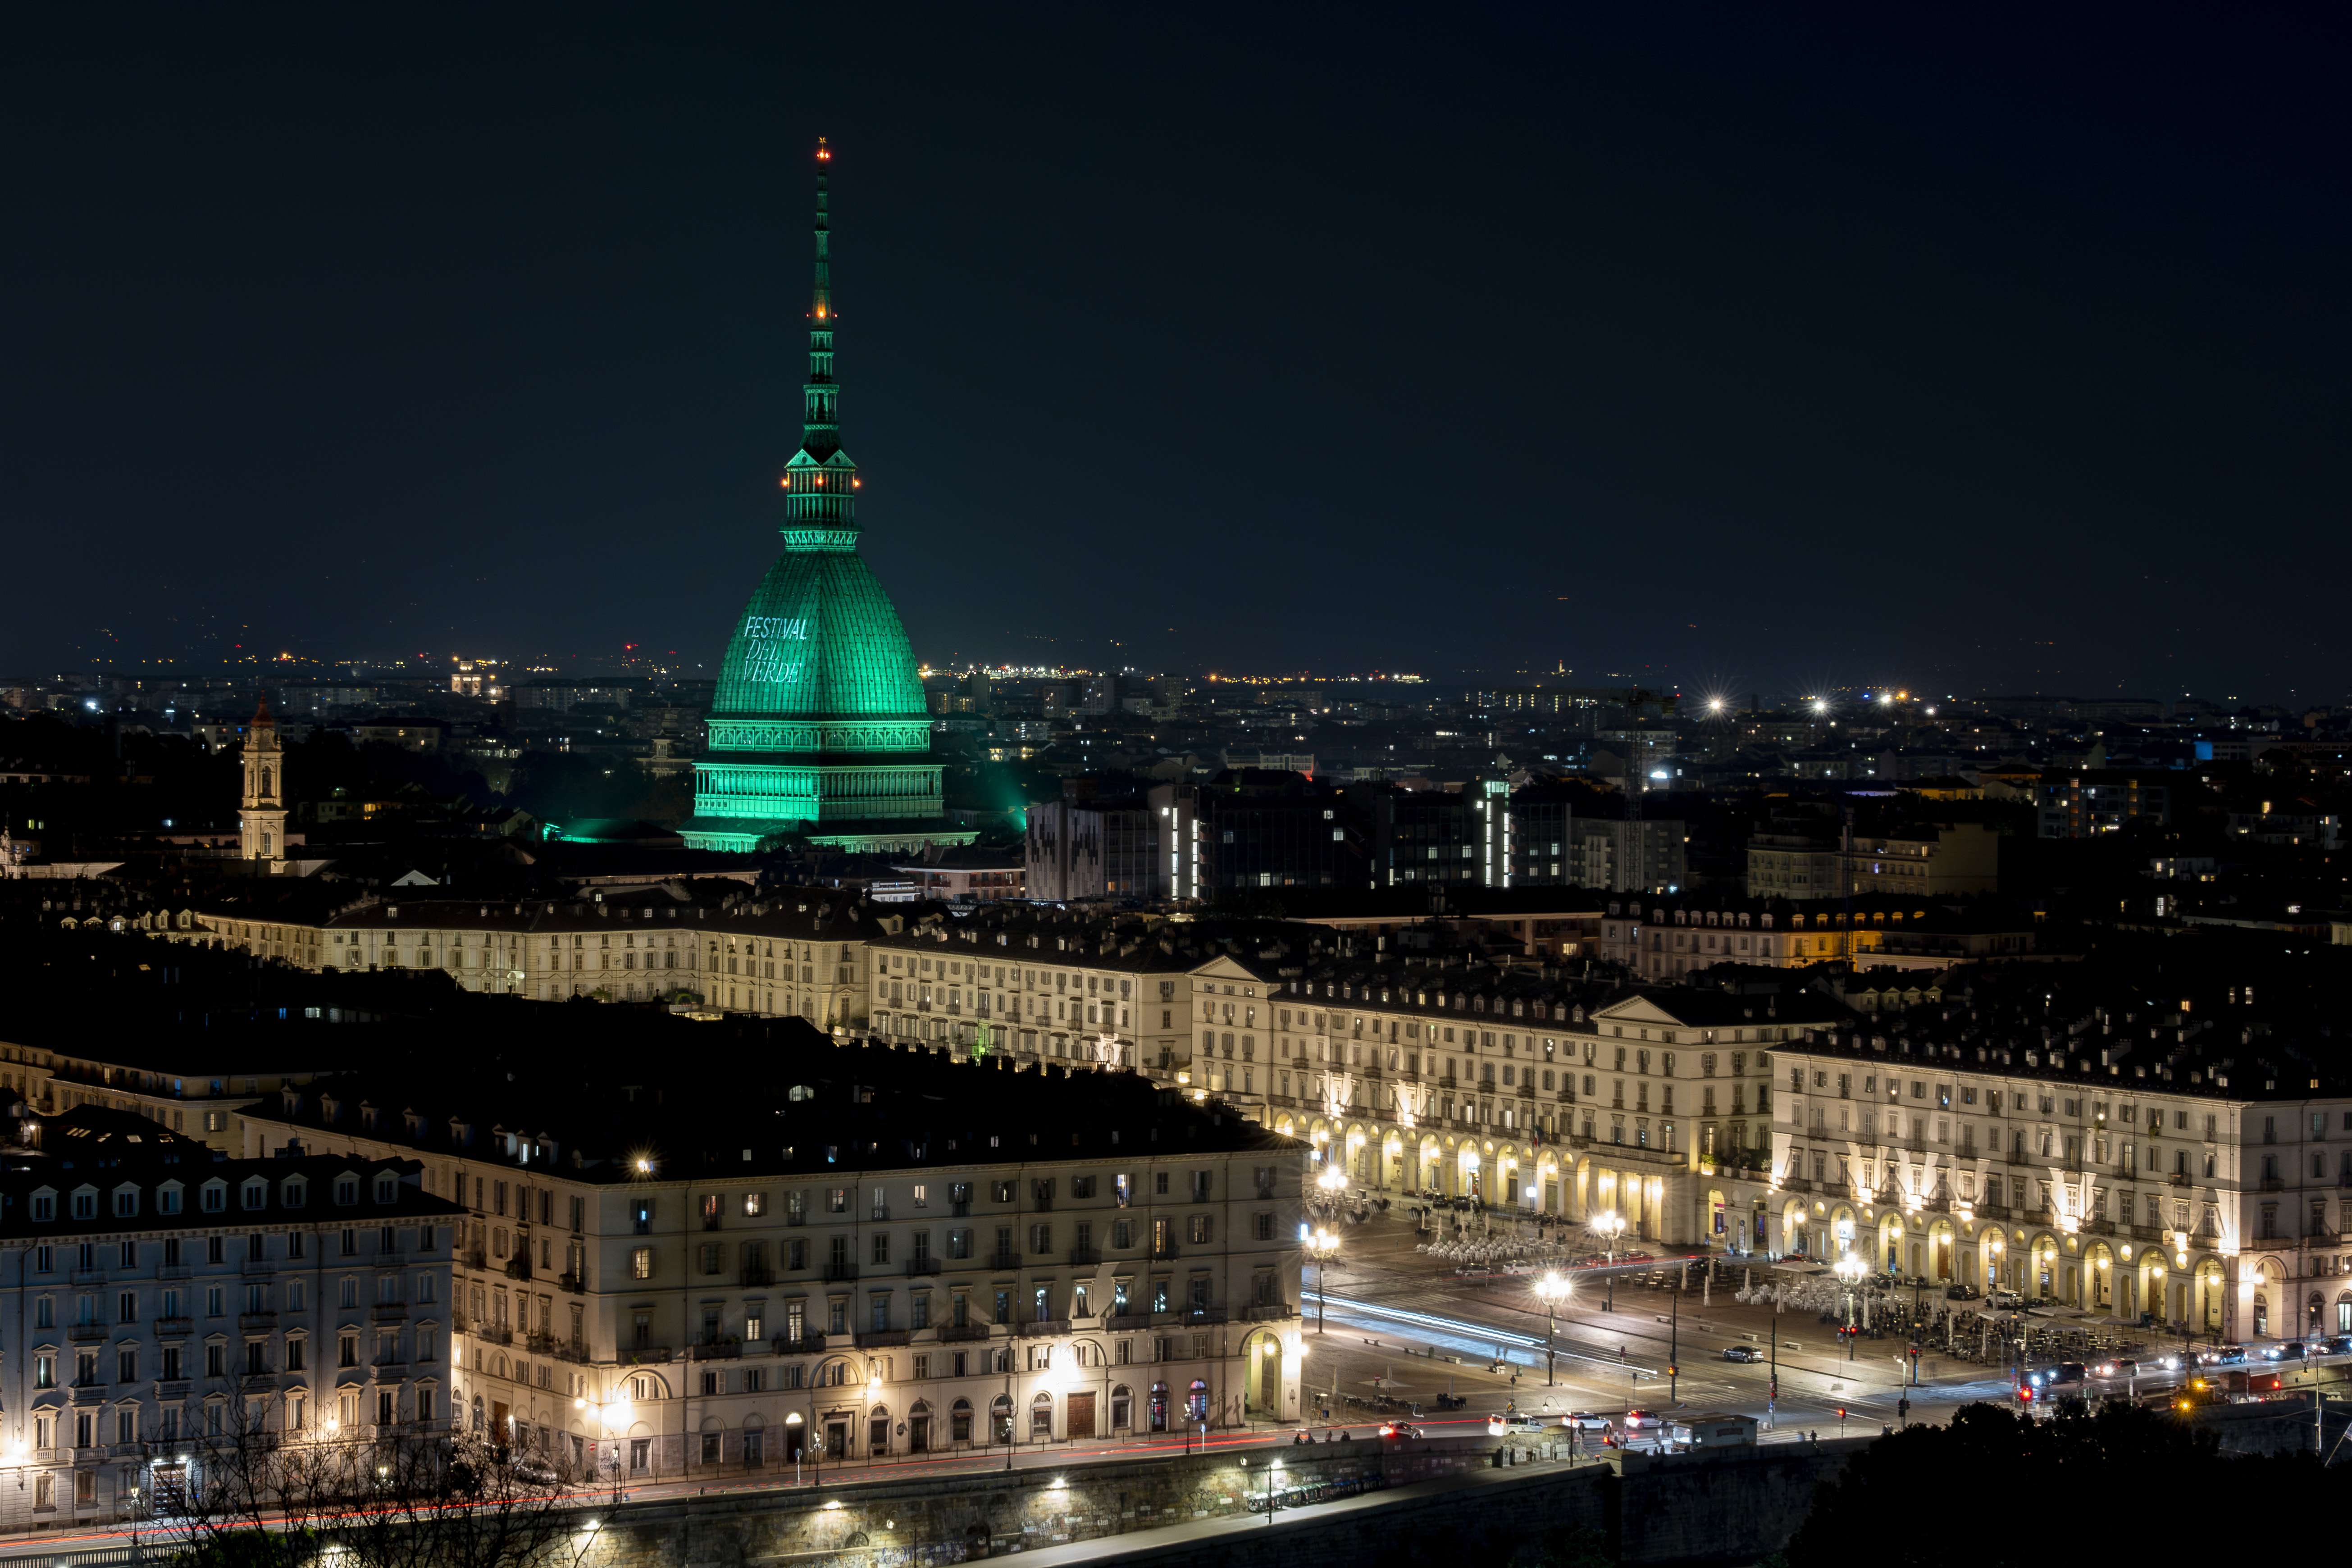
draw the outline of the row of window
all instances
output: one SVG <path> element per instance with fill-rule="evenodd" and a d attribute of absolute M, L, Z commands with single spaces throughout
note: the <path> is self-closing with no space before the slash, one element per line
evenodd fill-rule
<path fill-rule="evenodd" d="M 235 1369 L 239 1376 L 265 1376 L 279 1372 L 293 1373 L 309 1371 L 308 1335 L 297 1330 L 285 1336 L 283 1365 L 272 1366 L 267 1338 L 247 1338 Z M 188 1379 L 192 1364 L 180 1343 L 164 1343 L 156 1348 L 153 1377 L 167 1384 Z M 232 1348 L 225 1338 L 209 1340 L 201 1346 L 205 1378 L 218 1379 L 231 1375 Z M 377 1329 L 373 1365 L 380 1368 L 402 1366 L 409 1359 L 402 1353 L 401 1331 L 394 1329 Z M 125 1344 L 115 1349 L 115 1382 L 127 1384 L 142 1381 L 142 1346 Z M 73 1387 L 100 1387 L 100 1350 L 76 1351 Z M 337 1333 L 337 1369 L 360 1368 L 361 1331 L 347 1327 Z M 44 1349 L 33 1356 L 34 1388 L 47 1389 L 58 1387 L 58 1354 Z M 438 1331 L 428 1325 L 414 1331 L 415 1361 L 427 1364 L 437 1361 Z"/>
<path fill-rule="evenodd" d="M 68 1217 L 84 1220 L 99 1218 L 102 1195 L 111 1218 L 138 1217 L 145 1199 L 141 1185 L 126 1183 L 103 1194 L 96 1186 L 83 1186 L 67 1194 Z M 35 1189 L 26 1198 L 26 1215 L 36 1223 L 54 1222 L 58 1216 L 58 1192 L 46 1187 Z M 175 1180 L 156 1185 L 152 1199 L 157 1215 L 173 1215 L 182 1213 L 186 1185 Z M 215 1177 L 199 1187 L 199 1212 L 227 1212 L 229 1183 Z M 256 1212 L 269 1206 L 269 1183 L 257 1175 L 239 1185 L 239 1207 Z M 309 1178 L 292 1175 L 279 1183 L 280 1207 L 299 1210 L 308 1205 Z M 361 1178 L 355 1173 L 337 1178 L 332 1186 L 332 1200 L 337 1206 L 354 1206 L 360 1203 Z M 395 1173 L 380 1173 L 374 1184 L 374 1202 L 390 1205 L 398 1200 L 400 1183 Z M 13 1198 L 0 1194 L 0 1215 L 5 1215 Z"/>
<path fill-rule="evenodd" d="M 43 1242 L 31 1247 L 32 1274 L 55 1273 L 59 1251 L 65 1250 L 71 1268 L 84 1273 L 107 1266 L 128 1270 L 142 1268 L 143 1246 L 155 1246 L 162 1267 L 194 1267 L 199 1240 L 205 1265 L 229 1263 L 229 1237 L 217 1234 L 197 1237 L 169 1237 L 152 1244 L 126 1238 L 110 1244 L 86 1241 L 64 1247 Z M 373 1237 L 375 1254 L 384 1258 L 409 1251 L 425 1257 L 436 1251 L 438 1227 L 422 1226 L 410 1229 L 382 1225 Z M 354 1226 L 334 1233 L 338 1256 L 348 1258 L 362 1256 L 363 1231 Z M 268 1236 L 256 1232 L 245 1238 L 239 1261 L 263 1261 L 272 1257 Z M 310 1233 L 297 1230 L 284 1233 L 283 1258 L 302 1259 L 309 1256 Z"/>

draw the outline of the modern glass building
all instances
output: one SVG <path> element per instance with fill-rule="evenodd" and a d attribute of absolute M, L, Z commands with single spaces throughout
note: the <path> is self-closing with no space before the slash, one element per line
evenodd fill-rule
<path fill-rule="evenodd" d="M 783 837 L 848 848 L 905 853 L 932 843 L 969 843 L 974 832 L 946 827 L 942 816 L 941 768 L 930 754 L 930 723 L 915 661 L 894 605 L 857 552 L 856 467 L 840 446 L 829 268 L 826 169 L 832 154 L 819 142 L 808 377 L 803 391 L 803 441 L 783 475 L 783 551 L 755 590 L 730 641 L 709 718 L 709 746 L 697 765 L 695 811 L 681 830 L 689 847 L 750 852 Z"/>

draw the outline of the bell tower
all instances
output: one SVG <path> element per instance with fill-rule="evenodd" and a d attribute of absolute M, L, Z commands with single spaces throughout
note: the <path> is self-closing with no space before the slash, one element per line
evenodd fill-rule
<path fill-rule="evenodd" d="M 240 824 L 242 858 L 264 863 L 263 869 L 272 872 L 282 869 L 286 859 L 284 785 L 282 742 L 264 697 L 249 724 L 244 748 Z"/>

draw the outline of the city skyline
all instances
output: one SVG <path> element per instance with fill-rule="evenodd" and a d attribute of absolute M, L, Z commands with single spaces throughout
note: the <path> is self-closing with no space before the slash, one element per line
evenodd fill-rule
<path fill-rule="evenodd" d="M 1341 37 L 1279 23 L 1219 78 L 1209 30 L 1071 19 L 1045 41 L 944 28 L 778 92 L 765 69 L 788 39 L 761 23 L 615 37 L 488 29 L 457 52 L 425 36 L 383 40 L 362 68 L 331 34 L 301 44 L 163 25 L 135 60 L 63 35 L 28 40 L 10 94 L 25 145 L 52 149 L 25 184 L 27 244 L 6 264 L 25 310 L 9 420 L 21 443 L 5 506 L 25 582 L 0 668 L 131 668 L 492 645 L 602 670 L 633 643 L 715 670 L 735 588 L 772 550 L 796 397 L 798 150 L 825 133 L 843 153 L 845 323 L 876 568 L 924 659 L 1200 671 L 1411 670 L 1441 680 L 1554 668 L 1766 696 L 1896 679 L 1931 689 L 2337 700 L 2344 634 L 2274 612 L 2277 562 L 2339 565 L 2325 431 L 2346 402 L 2330 277 L 2341 243 L 2315 111 L 2277 87 L 2326 41 L 2311 22 L 2204 42 L 2273 74 L 2183 101 L 2159 91 L 2189 40 L 2156 23 L 2107 73 L 2074 75 L 2092 40 L 2058 35 L 2024 64 L 1979 40 L 1713 15 L 1685 32 L 1483 14 L 1448 35 L 1462 68 L 1433 82 L 1390 63 L 1421 36 L 1389 17 Z M 1222 112 L 1188 118 L 1169 110 L 1216 79 Z"/>

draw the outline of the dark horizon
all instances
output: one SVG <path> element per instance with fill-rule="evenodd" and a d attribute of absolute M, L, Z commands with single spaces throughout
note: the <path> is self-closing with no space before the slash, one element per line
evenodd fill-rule
<path fill-rule="evenodd" d="M 822 14 L 479 20 L 434 29 L 153 12 L 81 33 L 28 27 L 0 70 L 15 165 L 5 525 L 17 583 L 0 669 L 194 668 L 283 649 L 320 659 L 451 650 L 617 668 L 625 643 L 709 668 L 776 545 L 776 476 L 797 445 L 814 138 L 830 138 L 844 444 L 860 465 L 864 548 L 924 658 L 1245 672 L 1415 670 L 1433 683 L 1566 665 L 1577 685 L 1637 682 L 1779 700 L 1824 685 L 2340 703 L 2352 629 L 2296 610 L 2289 591 L 2352 565 L 2339 511 L 2347 395 L 2339 17 L 2142 12 L 2124 35 L 2095 16 L 1554 16 L 1491 8 L 1430 25 L 1368 12 L 1133 17 L 1081 10 L 865 22 Z"/>

